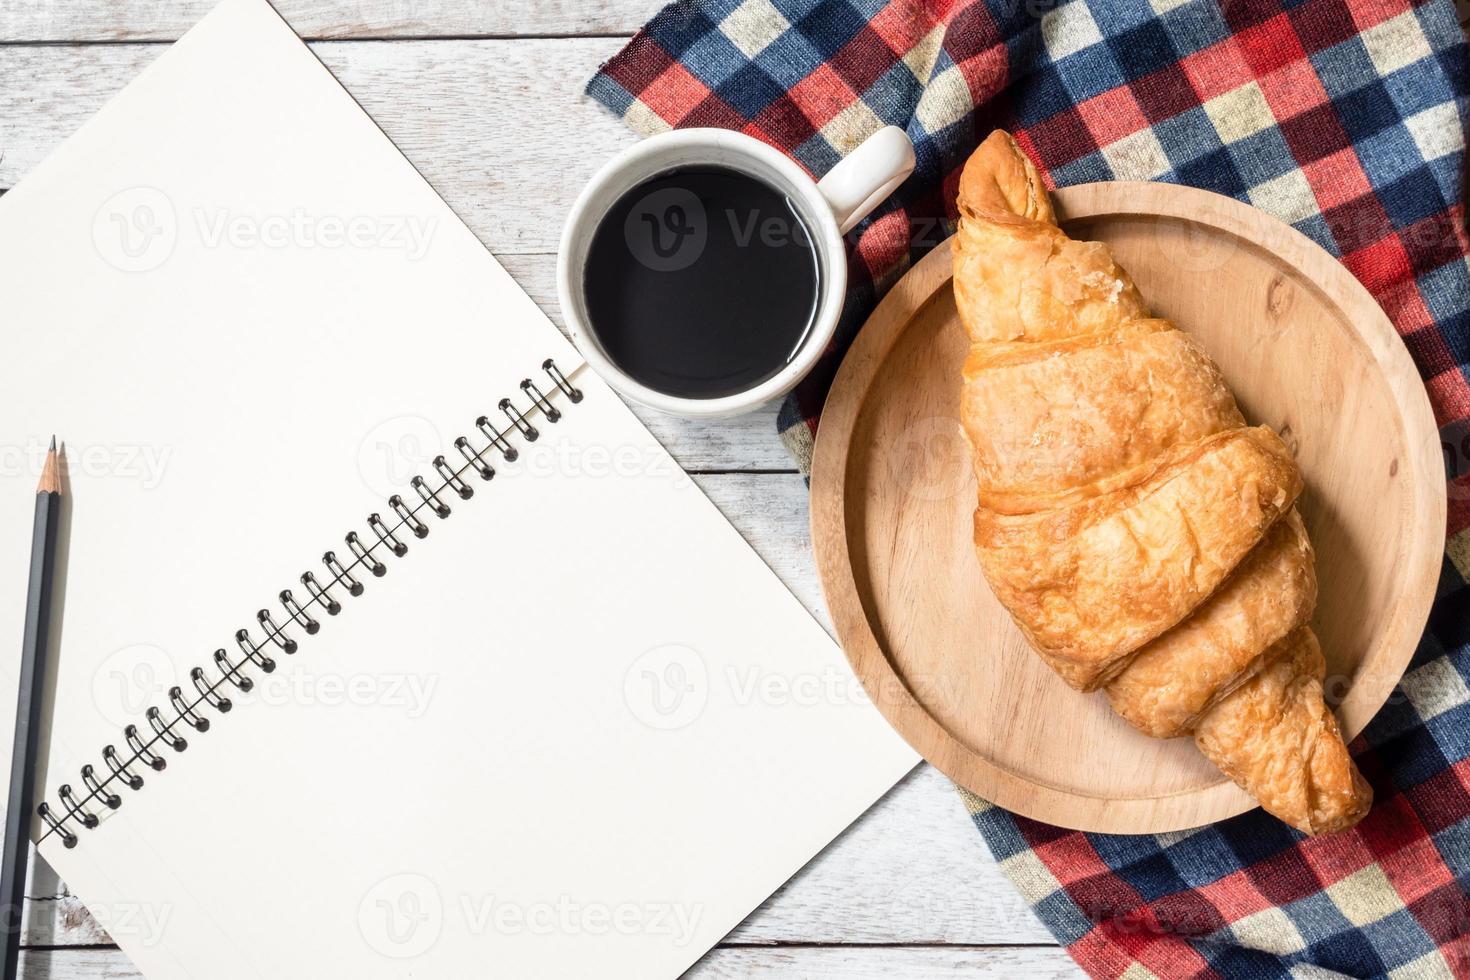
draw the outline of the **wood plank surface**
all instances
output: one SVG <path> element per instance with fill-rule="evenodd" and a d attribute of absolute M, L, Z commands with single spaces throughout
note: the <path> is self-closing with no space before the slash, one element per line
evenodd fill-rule
<path fill-rule="evenodd" d="M 497 0 L 467 4 L 453 0 L 276 0 L 275 6 L 299 34 L 308 39 L 396 39 L 631 35 L 662 6 L 662 0 Z M 174 41 L 213 6 L 216 0 L 97 0 L 85 3 L 39 3 L 34 0 L 3 0 L 0 4 L 0 43 Z M 1457 0 L 1456 7 L 1461 24 L 1470 24 L 1470 1 Z M 1037 8 L 1039 15 L 1052 8 L 1045 4 Z"/>
<path fill-rule="evenodd" d="M 661 0 L 503 0 L 465 4 L 446 0 L 276 0 L 277 8 L 314 49 L 525 288 L 555 318 L 552 255 L 567 206 L 593 168 L 633 139 L 622 124 L 580 94 L 590 74 L 661 6 Z M 978 838 L 948 780 L 922 765 L 755 913 L 689 975 L 697 980 L 756 977 L 778 980 L 924 980 L 941 977 L 1076 977 L 1081 975 L 1006 880 Z M 66 3 L 0 0 L 0 75 L 10 83 L 0 101 L 0 191 L 10 186 L 87 118 L 214 4 L 215 0 L 90 0 Z M 734 523 L 805 604 L 827 624 L 809 554 L 805 488 L 775 436 L 773 407 L 737 420 L 691 423 L 640 410 L 638 414 Z M 21 976 L 54 980 L 132 980 L 140 975 L 48 868 L 37 868 L 27 908 L 27 945 L 62 947 L 26 951 Z M 1461 1 L 1461 20 L 1470 19 L 1470 3 Z"/>
<path fill-rule="evenodd" d="M 463 2 L 459 0 L 276 0 L 275 7 L 304 38 L 396 39 L 566 35 L 571 36 L 631 35 L 661 7 L 661 0 L 498 0 L 494 2 Z M 46 3 L 33 0 L 0 1 L 0 43 L 156 41 L 173 41 L 208 12 L 217 0 L 90 0 L 86 2 Z"/>
<path fill-rule="evenodd" d="M 623 44 L 619 38 L 467 41 L 323 42 L 312 46 L 316 53 L 488 247 L 497 254 L 554 253 L 569 206 L 595 168 L 635 138 L 622 122 L 581 94 L 587 78 Z M 11 82 L 0 106 L 0 186 L 7 189 L 166 49 L 152 44 L 0 46 L 0 76 Z"/>
<path fill-rule="evenodd" d="M 661 6 L 661 0 L 499 0 L 475 5 L 432 0 L 277 0 L 277 7 L 316 52 L 539 304 L 557 320 L 553 274 L 556 243 L 568 204 L 597 165 L 634 139 L 624 125 L 580 94 L 587 77 Z M 820 980 L 968 976 L 1078 977 L 1078 972 L 991 860 L 948 779 L 922 765 L 758 910 L 689 975 L 695 978 L 760 977 Z M 0 191 L 10 187 L 98 109 L 212 6 L 215 0 L 126 0 L 64 3 L 0 0 L 0 74 L 11 82 L 0 102 Z M 775 435 L 775 405 L 736 420 L 689 422 L 634 409 L 807 607 L 827 623 L 810 557 L 805 486 Z M 139 976 L 84 907 L 43 864 L 36 866 L 26 910 L 26 945 L 22 976 L 66 980 L 122 980 Z"/>
<path fill-rule="evenodd" d="M 888 948 L 834 947 L 758 949 L 760 948 L 716 948 L 686 975 L 687 980 L 746 980 L 752 976 L 777 980 L 952 980 L 957 977 L 1003 980 L 1058 980 L 1080 976 L 1075 964 L 1064 951 L 1056 947 L 892 947 Z"/>
<path fill-rule="evenodd" d="M 581 95 L 577 85 L 548 101 L 535 92 L 533 79 L 584 77 L 616 47 L 616 41 L 522 41 L 322 45 L 350 88 L 535 300 L 561 325 L 555 294 L 555 249 L 563 214 L 595 165 L 632 139 L 621 124 Z M 94 45 L 77 48 L 0 46 L 0 76 L 30 79 L 18 96 L 0 99 L 0 187 L 10 187 L 163 49 L 149 45 Z M 635 411 L 686 470 L 794 470 L 775 434 L 775 404 L 732 420 L 681 421 L 635 405 Z M 505 93 L 501 108 L 471 109 L 468 91 L 483 86 Z M 582 61 L 573 72 L 552 69 L 568 50 Z M 504 131 L 525 135 L 515 141 L 503 140 Z M 419 53 L 411 57 L 391 54 L 409 49 Z"/>

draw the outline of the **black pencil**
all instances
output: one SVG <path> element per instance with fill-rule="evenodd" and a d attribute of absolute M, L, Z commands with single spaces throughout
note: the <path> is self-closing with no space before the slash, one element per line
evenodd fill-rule
<path fill-rule="evenodd" d="M 37 491 L 29 584 L 9 792 L 3 844 L 3 868 L 0 872 L 5 932 L 4 980 L 16 980 L 22 923 L 22 907 L 29 854 L 31 817 L 48 644 L 54 568 L 61 500 L 59 463 L 54 436 Z"/>

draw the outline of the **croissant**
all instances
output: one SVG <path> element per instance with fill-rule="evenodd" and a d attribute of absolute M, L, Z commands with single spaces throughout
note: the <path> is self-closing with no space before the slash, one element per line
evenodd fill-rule
<path fill-rule="evenodd" d="M 960 411 L 979 488 L 973 533 L 981 567 L 993 591 L 1040 656 L 1071 686 L 1082 691 L 1104 690 L 1114 710 L 1146 735 L 1163 738 L 1191 735 L 1204 755 L 1277 817 L 1307 834 L 1326 833 L 1353 825 L 1371 806 L 1371 791 L 1353 763 L 1322 692 L 1326 661 L 1308 624 L 1318 592 L 1313 551 L 1296 505 L 1303 477 L 1290 451 L 1271 428 L 1248 426 L 1218 368 L 1196 341 L 1150 312 L 1131 280 L 1101 243 L 1071 240 L 1057 225 L 1047 192 L 1035 168 L 1010 136 L 997 130 L 975 151 L 961 174 L 954 256 L 954 296 L 971 344 L 964 366 Z"/>

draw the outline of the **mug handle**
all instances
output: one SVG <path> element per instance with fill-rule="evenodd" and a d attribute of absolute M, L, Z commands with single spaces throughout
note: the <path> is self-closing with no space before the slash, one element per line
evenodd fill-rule
<path fill-rule="evenodd" d="M 827 173 L 818 183 L 818 188 L 832 209 L 841 233 L 845 234 L 865 217 L 900 185 L 916 167 L 916 160 L 913 145 L 904 130 L 894 126 L 887 126 L 875 132 Z"/>

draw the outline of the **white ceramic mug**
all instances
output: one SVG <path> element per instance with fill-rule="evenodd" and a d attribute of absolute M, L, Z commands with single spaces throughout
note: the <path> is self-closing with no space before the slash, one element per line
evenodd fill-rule
<path fill-rule="evenodd" d="M 808 372 L 829 343 L 841 313 L 848 278 L 842 235 L 856 225 L 900 184 L 915 167 L 914 149 L 905 132 L 895 126 L 878 130 L 816 183 L 792 159 L 757 139 L 729 130 L 702 128 L 678 130 L 649 137 L 613 158 L 595 174 L 574 203 L 561 240 L 557 273 L 559 298 L 572 338 L 597 374 L 624 395 L 670 414 L 697 417 L 720 417 L 749 411 L 790 391 Z M 588 314 L 583 278 L 592 237 L 610 208 L 628 191 L 648 179 L 677 168 L 700 165 L 727 167 L 750 175 L 786 194 L 807 227 L 820 265 L 820 290 L 815 317 L 800 348 L 778 373 L 748 390 L 716 398 L 684 398 L 649 388 L 622 371 L 604 351 Z"/>

